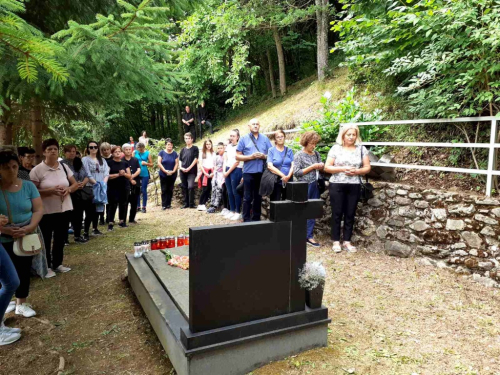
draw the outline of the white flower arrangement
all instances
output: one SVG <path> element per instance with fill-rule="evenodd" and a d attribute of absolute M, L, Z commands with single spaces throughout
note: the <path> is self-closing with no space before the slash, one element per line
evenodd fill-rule
<path fill-rule="evenodd" d="M 307 262 L 304 266 L 299 273 L 299 283 L 302 288 L 310 291 L 316 288 L 321 285 L 324 285 L 326 276 L 326 271 L 323 265 L 319 262 Z"/>

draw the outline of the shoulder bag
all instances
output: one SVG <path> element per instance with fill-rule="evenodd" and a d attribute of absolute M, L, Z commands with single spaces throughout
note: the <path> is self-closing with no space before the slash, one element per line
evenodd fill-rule
<path fill-rule="evenodd" d="M 372 184 L 368 182 L 368 178 L 366 174 L 365 177 L 365 182 L 364 184 L 360 176 L 358 176 L 360 180 L 361 188 L 361 192 L 360 199 L 364 202 L 365 202 L 374 197 L 374 196 L 373 192 L 374 188 Z M 361 168 L 363 165 L 363 146 L 359 146 L 361 147 L 360 154 L 361 152 Z"/>
<path fill-rule="evenodd" d="M 92 201 L 93 199 L 93 192 L 91 187 L 86 186 L 82 189 L 79 189 L 74 192 L 70 194 L 72 199 L 73 199 L 84 202 L 87 201 Z M 65 166 L 64 163 L 61 163 L 62 166 L 69 184 L 69 186 L 71 186 L 71 182 L 69 179 L 69 177 Z"/>
<path fill-rule="evenodd" d="M 41 235 L 37 228 L 34 233 L 26 235 L 20 238 L 14 239 L 13 246 L 13 250 L 14 254 L 21 257 L 28 256 L 34 256 L 39 254 L 42 249 L 43 243 Z M 8 212 L 9 224 L 13 224 L 9 201 L 4 191 L 2 189 L 2 193 L 5 200 Z"/>
<path fill-rule="evenodd" d="M 259 194 L 262 196 L 266 196 L 271 195 L 274 189 L 274 185 L 278 182 L 279 176 L 270 171 L 267 167 L 263 172 L 259 189 Z M 288 149 L 285 145 L 285 151 L 284 156 L 278 169 L 280 169 L 283 164 L 287 153 Z M 267 166 L 267 163 L 265 163 L 266 165 Z"/>
<path fill-rule="evenodd" d="M 318 172 L 318 175 L 317 184 L 320 195 L 321 195 L 325 192 L 326 188 L 326 180 L 324 176 L 321 172 Z M 321 163 L 321 157 L 318 151 L 315 151 L 318 163 Z"/>

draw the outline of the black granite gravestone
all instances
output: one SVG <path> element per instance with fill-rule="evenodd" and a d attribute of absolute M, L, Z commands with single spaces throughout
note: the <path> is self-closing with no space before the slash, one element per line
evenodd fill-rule
<path fill-rule="evenodd" d="M 304 290 L 300 287 L 298 279 L 299 270 L 304 266 L 307 256 L 307 247 L 306 243 L 307 231 L 307 219 L 321 218 L 323 210 L 323 201 L 320 199 L 307 199 L 308 187 L 308 182 L 290 182 L 287 187 L 287 201 L 270 202 L 270 220 L 274 222 L 292 222 L 290 270 L 291 268 L 290 295 L 290 312 L 295 312 L 304 310 L 305 298 Z"/>
<path fill-rule="evenodd" d="M 307 201 L 307 183 L 290 183 L 289 198 L 298 201 L 271 202 L 271 222 L 259 222 L 220 226 L 190 228 L 190 271 L 189 281 L 190 295 L 189 311 L 190 331 L 194 333 L 293 312 L 305 311 L 305 293 L 298 283 L 298 272 L 306 260 L 306 219 L 322 216 L 322 200 Z"/>
<path fill-rule="evenodd" d="M 290 245 L 291 229 L 290 222 L 275 223 L 267 222 L 256 222 L 239 225 L 197 227 L 190 229 L 189 311 L 190 330 L 194 333 L 278 315 L 289 312 L 290 266 Z"/>

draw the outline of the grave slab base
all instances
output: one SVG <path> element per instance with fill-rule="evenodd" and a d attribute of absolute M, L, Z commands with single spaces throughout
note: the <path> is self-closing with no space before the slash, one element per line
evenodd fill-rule
<path fill-rule="evenodd" d="M 269 324 L 271 331 L 259 330 L 258 334 L 215 344 L 188 349 L 182 344 L 181 331 L 189 333 L 189 322 L 179 308 L 148 264 L 143 258 L 134 259 L 132 255 L 127 255 L 128 271 L 129 282 L 178 375 L 199 375 L 204 374 L 232 375 L 245 374 L 272 361 L 278 360 L 310 349 L 327 346 L 327 326 L 330 320 L 324 316 L 323 311 L 306 310 L 304 314 L 308 319 L 297 319 L 289 317 L 285 314 L 282 318 L 291 322 L 290 326 Z M 264 320 L 259 320 L 255 325 L 262 325 Z M 317 319 L 310 319 L 313 315 Z"/>

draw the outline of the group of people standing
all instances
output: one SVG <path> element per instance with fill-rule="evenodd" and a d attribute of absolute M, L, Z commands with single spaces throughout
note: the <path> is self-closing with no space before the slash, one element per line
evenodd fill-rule
<path fill-rule="evenodd" d="M 178 170 L 184 197 L 184 204 L 182 208 L 193 208 L 210 213 L 215 212 L 221 203 L 221 195 L 227 193 L 228 207 L 220 213 L 230 220 L 259 221 L 261 216 L 263 174 L 266 169 L 276 176 L 269 193 L 272 202 L 286 199 L 286 184 L 292 180 L 308 182 L 308 199 L 319 199 L 325 175 L 329 175 L 329 191 L 332 210 L 332 229 L 333 251 L 338 252 L 343 250 L 355 253 L 356 249 L 351 243 L 356 208 L 361 194 L 361 176 L 367 174 L 371 169 L 367 149 L 361 145 L 361 139 L 358 127 L 353 125 L 342 127 L 336 142 L 330 150 L 325 163 L 316 148 L 321 138 L 315 131 L 304 132 L 300 138 L 301 150 L 295 153 L 285 145 L 286 133 L 282 130 L 277 130 L 274 134 L 274 147 L 266 135 L 259 132 L 260 126 L 258 119 L 252 119 L 249 123 L 249 133 L 241 137 L 237 129 L 230 132 L 228 144 L 218 143 L 215 150 L 211 139 L 204 140 L 201 152 L 193 143 L 193 135 L 188 131 L 184 136 L 185 146 L 178 155 L 173 149 L 171 142 L 167 142 L 167 150 L 161 152 L 158 160 L 162 182 L 162 209 L 170 208 L 174 181 Z M 315 219 L 309 219 L 307 223 L 307 244 L 316 247 L 321 246 L 314 238 Z M 202 190 L 198 206 L 195 203 L 196 181 Z M 344 221 L 342 246 L 340 242 L 341 221 Z M 205 207 L 211 195 L 210 208 Z"/>
<path fill-rule="evenodd" d="M 29 318 L 35 316 L 36 312 L 27 300 L 29 294 L 31 269 L 43 278 L 53 278 L 59 273 L 70 272 L 71 268 L 63 264 L 65 246 L 68 236 L 69 223 L 72 224 L 75 243 L 86 243 L 92 235 L 97 236 L 103 234 L 97 227 L 106 221 L 109 231 L 113 230 L 117 210 L 120 227 L 127 227 L 128 206 L 130 205 L 129 223 L 137 223 L 135 219 L 137 211 L 146 212 L 149 175 L 148 167 L 153 165 L 149 151 L 145 151 L 145 144 L 140 142 L 135 145 L 136 150 L 128 143 L 120 147 L 93 141 L 88 142 L 85 157 L 81 158 L 73 144 L 64 146 L 64 158 L 60 158 L 60 147 L 57 139 L 46 139 L 42 144 L 44 160 L 34 167 L 35 150 L 26 147 L 0 150 L 0 250 L 0 345 L 10 344 L 20 338 L 20 329 L 6 327 L 3 323 L 4 314 L 15 310 L 15 314 Z M 15 246 L 25 235 L 39 232 L 43 241 L 42 251 L 33 257 L 16 254 Z M 141 191 L 143 196 L 141 209 L 140 202 Z M 14 293 L 17 300 L 10 301 Z"/>
<path fill-rule="evenodd" d="M 70 271 L 70 267 L 63 265 L 65 244 L 67 240 L 69 223 L 73 226 L 75 242 L 87 242 L 91 235 L 101 235 L 98 225 L 107 222 L 109 232 L 113 230 L 117 210 L 119 227 L 127 228 L 127 222 L 135 224 L 136 212 L 147 212 L 147 187 L 150 177 L 148 168 L 153 166 L 151 153 L 145 149 L 149 139 L 144 131 L 139 143 L 135 143 L 132 139 L 121 147 L 93 141 L 88 142 L 84 157 L 78 156 L 75 145 L 64 146 L 64 159 L 59 158 L 59 142 L 54 139 L 45 140 L 42 145 L 44 160 L 33 168 L 35 150 L 20 147 L 17 153 L 11 150 L 0 151 L 0 284 L 0 345 L 10 344 L 20 338 L 20 329 L 4 327 L 3 313 L 12 311 L 26 318 L 37 314 L 26 301 L 29 294 L 31 267 L 42 277 L 48 278 Z M 295 153 L 285 145 L 285 131 L 277 130 L 274 134 L 274 147 L 266 135 L 259 132 L 260 124 L 256 118 L 249 122 L 249 133 L 240 137 L 238 129 L 230 131 L 228 145 L 219 142 L 215 147 L 210 139 L 205 140 L 201 151 L 193 144 L 194 136 L 190 131 L 184 134 L 185 145 L 178 154 L 171 139 L 166 140 L 165 149 L 158 154 L 157 161 L 160 175 L 162 210 L 171 209 L 175 181 L 179 175 L 184 196 L 184 207 L 215 213 L 224 201 L 226 207 L 220 212 L 227 220 L 260 221 L 261 215 L 263 174 L 266 169 L 275 176 L 269 194 L 272 201 L 285 200 L 287 183 L 293 180 L 308 182 L 308 199 L 320 199 L 320 183 L 324 174 L 329 174 L 329 190 L 332 213 L 331 234 L 334 252 L 355 252 L 356 248 L 351 243 L 356 208 L 361 194 L 361 177 L 370 171 L 368 151 L 361 143 L 359 129 L 354 125 L 343 126 L 324 163 L 316 148 L 321 138 L 314 130 L 303 133 L 300 138 L 301 150 Z M 44 251 L 34 257 L 16 255 L 13 250 L 14 241 L 39 229 L 43 237 Z M 307 223 L 307 244 L 316 247 L 321 246 L 314 238 L 315 219 L 309 219 Z M 197 185 L 202 191 L 198 205 L 195 204 L 195 189 Z M 17 301 L 9 302 L 14 293 Z M 341 225 L 344 221 L 341 245 Z"/>
<path fill-rule="evenodd" d="M 260 221 L 262 197 L 260 188 L 263 174 L 266 167 L 277 179 L 270 195 L 272 201 L 283 200 L 286 196 L 286 184 L 294 178 L 298 181 L 308 182 L 308 199 L 320 199 L 320 184 L 323 174 L 329 174 L 329 191 L 332 210 L 332 225 L 331 234 L 333 242 L 333 251 L 338 252 L 342 251 L 355 252 L 356 248 L 351 244 L 356 209 L 361 193 L 361 176 L 367 174 L 371 169 L 367 149 L 361 145 L 361 139 L 358 127 L 354 125 L 345 126 L 341 128 L 336 142 L 330 150 L 325 163 L 321 160 L 321 156 L 315 149 L 321 138 L 316 132 L 310 131 L 303 133 L 300 138 L 302 149 L 294 155 L 292 150 L 285 146 L 285 132 L 279 129 L 274 133 L 275 145 L 274 147 L 266 135 L 259 133 L 260 125 L 258 119 L 252 119 L 249 124 L 250 133 L 242 137 L 236 147 L 236 160 L 244 162 L 243 171 L 244 196 L 243 201 L 243 221 Z M 314 232 L 315 220 L 310 218 L 307 222 L 307 244 L 318 248 L 320 244 L 314 239 Z M 342 220 L 344 222 L 343 233 L 343 243 L 340 245 L 340 232 Z"/>

